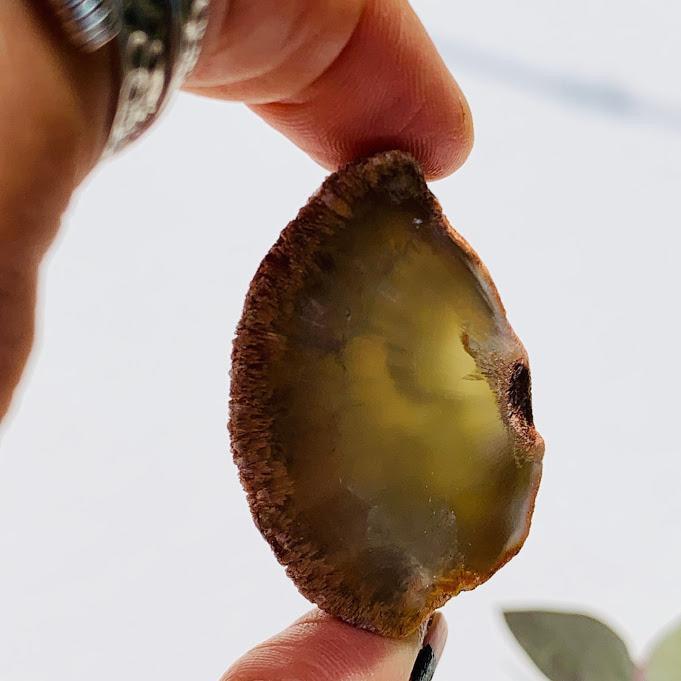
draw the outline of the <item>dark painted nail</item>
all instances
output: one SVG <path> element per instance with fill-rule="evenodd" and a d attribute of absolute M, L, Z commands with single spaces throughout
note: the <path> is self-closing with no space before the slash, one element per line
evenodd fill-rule
<path fill-rule="evenodd" d="M 409 681 L 432 681 L 435 670 L 443 651 L 447 636 L 447 625 L 441 613 L 435 613 L 429 622 L 427 626 L 422 647 L 417 656 Z"/>
<path fill-rule="evenodd" d="M 432 681 L 437 664 L 437 659 L 433 650 L 430 644 L 426 644 L 420 651 L 417 657 L 410 677 L 410 681 Z"/>

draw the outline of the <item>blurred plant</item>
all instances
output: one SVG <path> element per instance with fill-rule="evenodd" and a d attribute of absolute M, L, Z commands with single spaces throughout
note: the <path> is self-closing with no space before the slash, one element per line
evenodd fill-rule
<path fill-rule="evenodd" d="M 668 630 L 654 645 L 644 664 L 638 666 L 633 662 L 625 644 L 615 632 L 603 623 L 591 617 L 573 613 L 537 611 L 506 611 L 504 615 L 506 622 L 514 636 L 532 660 L 550 681 L 681 681 L 681 626 Z"/>

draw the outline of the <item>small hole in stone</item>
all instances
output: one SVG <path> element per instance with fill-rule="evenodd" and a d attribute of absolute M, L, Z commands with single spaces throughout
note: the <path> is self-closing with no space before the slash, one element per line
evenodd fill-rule
<path fill-rule="evenodd" d="M 533 416 L 531 394 L 531 381 L 529 368 L 522 362 L 517 362 L 514 367 L 511 376 L 508 391 L 509 402 L 512 409 L 521 415 L 529 425 L 533 425 Z"/>

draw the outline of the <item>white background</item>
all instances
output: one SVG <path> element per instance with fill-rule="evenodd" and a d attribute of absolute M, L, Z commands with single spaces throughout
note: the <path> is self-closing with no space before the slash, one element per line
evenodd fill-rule
<path fill-rule="evenodd" d="M 253 526 L 230 458 L 225 424 L 230 341 L 249 279 L 269 245 L 322 179 L 324 172 L 243 108 L 183 96 L 146 141 L 98 171 L 76 199 L 43 273 L 38 341 L 27 376 L 3 431 L 0 458 L 0 677 L 1 681 L 160 679 L 215 679 L 244 650 L 283 627 L 307 608 Z M 451 638 L 437 678 L 470 681 L 538 680 L 509 637 L 499 615 L 501 607 L 540 605 L 584 609 L 611 620 L 640 656 L 656 633 L 681 614 L 681 448 L 679 444 L 681 181 L 681 9 L 668 0 L 482 0 L 472 3 L 420 0 L 414 2 L 469 98 L 476 123 L 477 145 L 463 171 L 433 186 L 451 219 L 486 260 L 533 361 L 536 418 L 548 444 L 544 479 L 531 536 L 523 552 L 485 586 L 446 605 Z"/>

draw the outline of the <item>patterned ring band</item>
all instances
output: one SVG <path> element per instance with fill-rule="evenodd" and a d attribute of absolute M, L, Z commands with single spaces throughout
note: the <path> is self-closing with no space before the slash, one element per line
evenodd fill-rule
<path fill-rule="evenodd" d="M 69 39 L 81 49 L 92 52 L 102 47 L 115 38 L 118 44 L 119 64 L 119 92 L 114 120 L 104 155 L 108 156 L 120 150 L 145 132 L 159 115 L 172 94 L 180 87 L 197 62 L 208 21 L 209 0 L 50 0 Z"/>
<path fill-rule="evenodd" d="M 99 49 L 114 39 L 120 31 L 120 14 L 116 7 L 109 4 L 107 0 L 49 0 L 65 32 L 75 46 L 89 52 L 93 52 Z"/>

